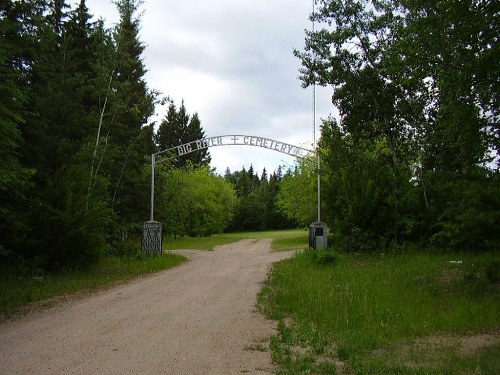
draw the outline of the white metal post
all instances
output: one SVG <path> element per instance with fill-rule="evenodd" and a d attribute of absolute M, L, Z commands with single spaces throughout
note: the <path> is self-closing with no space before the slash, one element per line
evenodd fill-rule
<path fill-rule="evenodd" d="M 320 184 L 320 154 L 318 150 L 317 153 L 317 200 L 317 208 L 318 222 L 321 222 L 321 206 L 320 189 L 321 191 Z"/>
<path fill-rule="evenodd" d="M 151 154 L 151 169 L 152 167 L 151 176 L 151 200 L 150 205 L 151 203 L 150 210 L 150 221 L 154 221 L 154 192 L 155 186 L 154 188 L 155 182 L 155 154 Z"/>

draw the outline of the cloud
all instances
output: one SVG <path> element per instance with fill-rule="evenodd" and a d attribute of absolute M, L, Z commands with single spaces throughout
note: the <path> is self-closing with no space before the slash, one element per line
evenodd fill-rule
<path fill-rule="evenodd" d="M 312 90 L 303 90 L 297 77 L 301 62 L 293 56 L 293 48 L 302 49 L 304 42 L 304 29 L 310 27 L 309 14 L 313 5 L 307 0 L 256 0 L 249 2 L 230 0 L 213 0 L 209 1 L 189 0 L 178 1 L 166 0 L 145 0 L 140 9 L 142 13 L 140 37 L 146 46 L 144 60 L 148 72 L 146 78 L 150 87 L 170 96 L 178 106 L 183 98 L 189 113 L 198 112 L 203 127 L 207 135 L 241 134 L 258 135 L 310 148 L 312 141 Z M 212 164 L 222 174 L 228 165 L 232 171 L 252 165 L 258 171 L 265 167 L 269 173 L 283 163 L 293 164 L 293 158 L 267 150 L 241 146 L 235 147 L 211 148 Z M 87 0 L 87 5 L 93 14 L 105 18 L 109 24 L 117 22 L 117 13 L 112 3 L 105 0 Z M 317 88 L 317 124 L 333 110 L 330 99 L 332 93 L 330 89 Z M 166 113 L 165 109 L 158 109 L 160 118 Z"/>

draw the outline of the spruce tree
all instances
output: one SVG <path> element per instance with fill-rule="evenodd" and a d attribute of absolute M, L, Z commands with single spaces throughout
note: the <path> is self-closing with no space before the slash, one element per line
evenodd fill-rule
<path fill-rule="evenodd" d="M 9 0 L 2 3 L 0 9 L 0 167 L 0 260 L 9 253 L 19 251 L 24 233 L 27 230 L 25 212 L 27 208 L 27 196 L 32 171 L 21 164 L 21 148 L 23 144 L 20 127 L 25 121 L 27 112 L 25 106 L 28 96 L 26 82 L 27 68 L 31 63 L 30 58 L 34 48 L 32 41 L 25 29 L 28 25 L 24 18 L 31 10 L 24 4 Z"/>
<path fill-rule="evenodd" d="M 109 149 L 106 172 L 110 175 L 112 207 L 118 215 L 123 228 L 123 233 L 127 232 L 129 228 L 138 226 L 147 217 L 149 190 L 143 188 L 149 178 L 143 173 L 152 150 L 139 149 L 135 147 L 144 135 L 141 129 L 148 124 L 149 119 L 154 112 L 154 105 L 156 93 L 148 88 L 144 77 L 146 72 L 142 59 L 144 44 L 139 40 L 140 19 L 136 15 L 141 2 L 134 0 L 118 0 L 116 4 L 120 14 L 120 21 L 116 28 L 114 37 L 116 48 L 116 65 L 112 82 L 113 97 L 111 102 L 113 121 L 109 128 Z"/>
<path fill-rule="evenodd" d="M 183 100 L 179 109 L 177 110 L 175 105 L 172 101 L 169 106 L 167 114 L 160 124 L 157 135 L 157 140 L 160 150 L 166 150 L 174 148 L 180 145 L 184 144 L 205 138 L 204 130 L 202 129 L 201 122 L 197 113 L 195 113 L 191 116 L 188 114 Z M 171 163 L 173 167 L 179 168 L 184 167 L 189 164 L 196 166 L 208 165 L 211 159 L 208 149 L 201 149 L 189 154 L 174 158 Z M 166 157 L 173 157 L 177 155 L 176 151 L 172 150 Z"/>
<path fill-rule="evenodd" d="M 89 128 L 86 114 L 91 111 L 83 105 L 92 94 L 86 91 L 92 85 L 88 82 L 92 75 L 90 60 L 93 49 L 89 44 L 90 26 L 87 22 L 90 18 L 82 0 L 78 9 L 80 22 L 72 24 L 73 12 L 63 0 L 54 1 L 2 2 L 0 10 L 1 34 L 0 52 L 1 60 L 1 93 L 7 95 L 2 101 L 2 130 L 8 131 L 9 147 L 1 147 L 7 154 L 0 157 L 8 167 L 10 176 L 18 176 L 14 179 L 2 177 L 1 182 L 7 182 L 10 186 L 2 197 L 1 212 L 8 212 L 10 223 L 8 233 L 1 233 L 2 242 L 11 248 L 18 247 L 18 255 L 37 258 L 38 267 L 56 268 L 89 265 L 95 260 L 103 244 L 102 230 L 96 226 L 108 213 L 83 210 L 86 173 L 81 172 L 86 159 L 81 157 L 83 142 Z M 33 187 L 29 192 L 29 198 L 26 190 L 29 172 L 33 171 Z M 7 211 L 15 205 L 17 211 Z M 82 51 L 82 46 L 89 46 L 86 51 Z M 73 38 L 77 35 L 81 37 L 78 41 Z M 23 230 L 24 236 L 20 235 L 19 228 Z M 0 228 L 4 224 L 0 218 Z"/>
<path fill-rule="evenodd" d="M 191 117 L 188 125 L 187 132 L 187 139 L 192 141 L 202 139 L 206 137 L 204 130 L 202 129 L 201 122 L 199 118 L 198 113 L 195 112 Z M 189 161 L 195 165 L 209 165 L 211 160 L 209 152 L 206 148 L 201 150 L 197 151 L 189 156 Z"/>

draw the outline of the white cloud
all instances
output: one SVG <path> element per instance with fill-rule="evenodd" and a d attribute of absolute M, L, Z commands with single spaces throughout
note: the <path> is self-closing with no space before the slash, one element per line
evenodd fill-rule
<path fill-rule="evenodd" d="M 309 148 L 312 143 L 312 89 L 303 90 L 297 77 L 301 62 L 293 56 L 293 48 L 302 49 L 304 44 L 304 29 L 311 27 L 308 17 L 312 7 L 311 2 L 304 0 L 255 0 L 251 2 L 231 0 L 185 0 L 181 1 L 163 0 L 145 0 L 140 9 L 142 13 L 140 38 L 146 46 L 144 60 L 148 72 L 146 78 L 150 87 L 158 90 L 174 99 L 178 106 L 183 98 L 189 113 L 198 112 L 206 134 L 211 136 L 237 133 L 262 136 Z M 213 164 L 221 174 L 228 165 L 232 171 L 253 165 L 258 174 L 265 166 L 269 173 L 283 163 L 293 164 L 293 158 L 269 150 L 240 146 L 210 148 Z M 118 21 L 117 12 L 110 0 L 86 0 L 92 14 L 105 18 L 110 26 Z M 316 100 L 317 124 L 333 110 L 330 99 L 331 89 L 318 88 Z M 159 109 L 160 117 L 167 111 Z"/>

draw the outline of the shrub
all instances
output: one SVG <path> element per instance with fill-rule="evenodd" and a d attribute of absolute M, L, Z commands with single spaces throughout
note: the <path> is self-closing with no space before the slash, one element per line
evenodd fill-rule
<path fill-rule="evenodd" d="M 336 263 L 337 257 L 335 253 L 331 250 L 326 250 L 320 249 L 314 250 L 310 249 L 312 250 L 307 250 L 307 253 L 311 260 L 315 263 L 321 265 L 328 265 Z"/>

